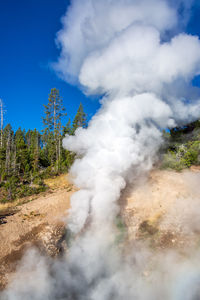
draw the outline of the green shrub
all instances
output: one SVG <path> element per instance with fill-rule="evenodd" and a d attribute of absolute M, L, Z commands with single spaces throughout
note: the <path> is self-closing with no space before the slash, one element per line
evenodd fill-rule
<path fill-rule="evenodd" d="M 187 165 L 185 165 L 183 160 L 177 157 L 176 153 L 172 152 L 173 151 L 169 151 L 165 154 L 164 154 L 162 163 L 161 168 L 166 169 L 176 169 L 174 170 L 179 171 L 187 167 L 185 166 Z"/>
<path fill-rule="evenodd" d="M 166 154 L 164 154 L 162 162 L 162 168 L 167 168 L 174 169 L 178 171 L 182 170 L 182 169 L 190 167 L 192 165 L 196 165 L 200 164 L 200 141 L 190 141 L 184 144 L 175 144 L 171 150 L 168 150 Z"/>

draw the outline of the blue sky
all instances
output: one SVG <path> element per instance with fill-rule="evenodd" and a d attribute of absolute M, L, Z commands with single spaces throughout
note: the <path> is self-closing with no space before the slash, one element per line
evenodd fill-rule
<path fill-rule="evenodd" d="M 49 64 L 57 59 L 59 52 L 55 44 L 55 38 L 56 32 L 61 28 L 60 17 L 64 14 L 69 3 L 67 0 L 6 0 L 0 2 L 0 96 L 3 100 L 5 105 L 5 123 L 11 123 L 14 129 L 20 126 L 23 128 L 35 128 L 42 129 L 42 122 L 41 118 L 44 110 L 42 104 L 46 104 L 48 100 L 48 95 L 51 88 L 55 87 L 59 89 L 69 116 L 73 118 L 81 101 L 89 117 L 92 116 L 98 107 L 98 102 L 94 100 L 89 100 L 80 92 L 78 88 L 71 86 L 57 77 L 57 75 L 50 69 Z"/>
<path fill-rule="evenodd" d="M 0 96 L 3 100 L 5 105 L 5 124 L 10 122 L 14 129 L 20 126 L 25 129 L 32 128 L 42 129 L 43 104 L 47 104 L 49 92 L 51 88 L 55 87 L 59 89 L 69 116 L 73 118 L 81 100 L 89 118 L 95 113 L 99 106 L 98 101 L 86 98 L 78 88 L 71 86 L 57 77 L 57 75 L 50 69 L 49 64 L 57 59 L 59 52 L 55 44 L 55 39 L 56 33 L 61 27 L 60 18 L 65 13 L 69 0 L 2 0 L 0 3 Z M 196 34 L 200 36 L 200 7 L 194 7 L 192 13 L 192 17 L 187 29 L 188 33 Z M 196 80 L 196 84 L 200 84 L 200 80 Z"/>

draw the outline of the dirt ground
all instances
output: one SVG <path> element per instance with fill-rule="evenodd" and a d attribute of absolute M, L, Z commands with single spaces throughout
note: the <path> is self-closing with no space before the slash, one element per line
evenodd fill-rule
<path fill-rule="evenodd" d="M 26 249 L 32 245 L 37 245 L 41 250 L 46 252 L 52 256 L 56 256 L 61 251 L 64 246 L 62 243 L 65 232 L 65 221 L 70 204 L 70 196 L 74 191 L 72 187 L 64 175 L 53 180 L 49 179 L 47 183 L 50 187 L 50 191 L 44 195 L 39 196 L 30 202 L 19 205 L 15 207 L 7 207 L 0 211 L 0 272 L 0 288 L 2 289 L 7 282 L 10 273 L 14 271 L 17 264 Z"/>
<path fill-rule="evenodd" d="M 155 170 L 150 173 L 148 177 L 140 179 L 140 182 L 137 183 L 134 188 L 132 186 L 128 188 L 123 196 L 124 202 L 123 217 L 128 230 L 128 237 L 129 241 L 133 241 L 137 239 L 144 239 L 148 241 L 151 246 L 157 247 L 162 249 L 168 247 L 195 247 L 196 244 L 199 244 L 200 236 L 200 220 L 199 216 L 200 212 L 200 167 L 191 167 L 193 168 L 180 172 L 161 170 Z"/>
<path fill-rule="evenodd" d="M 120 202 L 121 208 L 121 214 L 127 229 L 127 242 L 130 246 L 136 240 L 145 240 L 150 246 L 160 249 L 178 247 L 182 250 L 185 246 L 194 247 L 200 242 L 200 194 L 199 190 L 200 184 L 200 168 L 194 167 L 179 173 L 174 171 L 160 170 L 154 170 L 148 176 L 141 178 L 138 182 L 131 185 L 123 192 Z M 67 246 L 65 242 L 65 222 L 68 210 L 70 206 L 70 196 L 75 190 L 64 175 L 55 179 L 50 179 L 46 182 L 50 187 L 51 191 L 44 195 L 37 196 L 29 202 L 9 208 L 7 216 L 6 217 L 5 208 L 3 218 L 0 212 L 0 288 L 3 289 L 11 275 L 15 270 L 17 264 L 26 249 L 32 245 L 36 245 L 42 251 L 53 257 L 59 255 Z"/>

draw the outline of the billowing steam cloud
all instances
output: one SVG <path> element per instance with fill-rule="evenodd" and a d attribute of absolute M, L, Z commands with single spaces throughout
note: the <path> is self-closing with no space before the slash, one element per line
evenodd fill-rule
<path fill-rule="evenodd" d="M 31 257 L 34 262 L 27 271 L 32 280 L 29 285 L 23 286 L 13 282 L 4 297 L 9 300 L 28 299 L 73 299 L 90 300 L 168 299 L 181 300 L 196 299 L 194 295 L 179 290 L 186 272 L 187 274 L 185 286 L 197 285 L 199 276 L 193 272 L 197 267 L 198 255 L 193 257 L 193 263 L 183 262 L 173 254 L 166 256 L 166 262 L 160 257 L 153 258 L 151 251 L 146 249 L 133 249 L 133 254 L 128 258 L 121 257 L 120 250 L 115 247 L 114 222 L 119 212 L 118 200 L 129 179 L 133 183 L 135 178 L 152 167 L 156 153 L 162 142 L 161 129 L 190 121 L 200 116 L 200 101 L 197 90 L 190 85 L 191 80 L 200 73 L 200 42 L 198 38 L 180 32 L 188 18 L 191 1 L 178 1 L 150 0 L 73 0 L 63 20 L 63 28 L 58 34 L 57 40 L 61 47 L 61 55 L 55 67 L 64 80 L 80 85 L 86 93 L 104 95 L 101 101 L 102 107 L 90 123 L 88 129 L 78 129 L 74 137 L 65 137 L 64 146 L 68 149 L 76 152 L 80 158 L 76 160 L 71 170 L 71 174 L 75 184 L 80 190 L 72 196 L 68 226 L 73 234 L 79 233 L 79 237 L 73 242 L 67 257 L 63 260 L 55 263 L 41 260 L 39 264 L 34 263 L 39 259 L 34 253 Z M 145 268 L 155 270 L 146 279 Z M 42 283 L 34 284 L 39 273 Z"/>
<path fill-rule="evenodd" d="M 179 24 L 179 16 L 177 10 L 168 1 L 152 0 L 85 1 L 74 1 L 63 20 L 64 28 L 58 33 L 58 40 L 62 47 L 61 57 L 56 67 L 64 79 L 78 81 L 89 94 L 105 94 L 102 103 L 102 108 L 90 123 L 88 130 L 78 129 L 75 137 L 66 138 L 64 144 L 67 148 L 80 154 L 84 158 L 76 161 L 72 169 L 76 184 L 81 190 L 72 197 L 72 204 L 70 228 L 76 232 L 82 228 L 90 214 L 93 222 L 105 223 L 113 220 L 119 211 L 117 204 L 121 191 L 126 185 L 127 177 L 136 172 L 151 168 L 155 154 L 162 141 L 160 129 L 173 126 L 177 123 L 195 119 L 199 116 L 200 101 L 196 99 L 188 103 L 186 90 L 192 78 L 200 72 L 200 43 L 199 38 L 182 33 L 174 36 Z M 181 2 L 182 6 L 186 3 Z"/>

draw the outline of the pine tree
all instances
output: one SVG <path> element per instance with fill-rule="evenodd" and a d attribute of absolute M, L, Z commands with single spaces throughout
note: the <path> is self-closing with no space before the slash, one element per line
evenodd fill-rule
<path fill-rule="evenodd" d="M 25 136 L 26 143 L 28 147 L 29 149 L 31 145 L 31 132 L 33 132 L 29 129 L 25 135 Z"/>
<path fill-rule="evenodd" d="M 63 127 L 62 137 L 65 137 L 66 133 L 67 135 L 71 135 L 72 131 L 71 122 L 71 120 L 70 117 L 66 125 L 64 126 Z"/>
<path fill-rule="evenodd" d="M 39 132 L 35 129 L 32 131 L 30 131 L 30 140 L 28 146 L 29 144 L 29 153 L 31 169 L 35 172 L 38 172 L 39 166 L 39 156 L 40 140 L 40 136 Z"/>
<path fill-rule="evenodd" d="M 3 127 L 3 121 L 0 130 L 0 180 L 2 192 L 5 197 L 0 201 L 12 201 L 17 197 L 21 197 L 45 190 L 45 186 L 43 182 L 43 177 L 68 171 L 72 164 L 75 158 L 75 153 L 67 150 L 62 146 L 62 141 L 65 135 L 73 135 L 75 131 L 78 127 L 86 127 L 86 115 L 81 102 L 73 122 L 69 119 L 65 126 L 62 126 L 62 118 L 66 115 L 61 98 L 57 89 L 52 89 L 48 100 L 48 104 L 44 106 L 45 108 L 45 116 L 43 119 L 44 129 L 42 135 L 37 129 L 25 131 L 20 128 L 15 132 L 12 129 L 11 125 L 9 124 Z M 0 116 L 1 114 L 1 104 L 0 106 Z"/>
<path fill-rule="evenodd" d="M 55 155 L 55 157 L 56 169 L 58 173 L 60 168 L 61 154 L 61 138 L 62 118 L 66 115 L 62 100 L 59 93 L 59 89 L 53 88 L 49 96 L 47 105 L 44 105 L 45 111 L 45 116 L 43 119 L 43 123 L 45 128 L 44 133 L 44 137 L 46 141 L 46 143 L 50 143 L 51 149 L 52 151 L 52 146 L 54 147 Z M 53 139 L 49 139 L 49 136 L 51 136 L 51 132 L 53 132 Z"/>
<path fill-rule="evenodd" d="M 85 128 L 87 124 L 87 116 L 83 109 L 82 103 L 80 103 L 77 113 L 73 121 L 72 134 L 74 134 L 77 128 L 81 127 Z"/>
<path fill-rule="evenodd" d="M 12 201 L 14 198 L 15 200 L 17 188 L 19 180 L 17 176 L 11 175 L 13 176 L 9 177 L 7 181 L 6 180 L 5 188 L 7 191 L 7 199 L 8 201 Z"/>
<path fill-rule="evenodd" d="M 18 175 L 23 175 L 25 171 L 26 164 L 28 163 L 28 148 L 25 142 L 25 138 L 24 133 L 21 129 L 20 127 L 16 132 L 15 134 L 16 152 L 16 162 L 18 170 Z"/>

